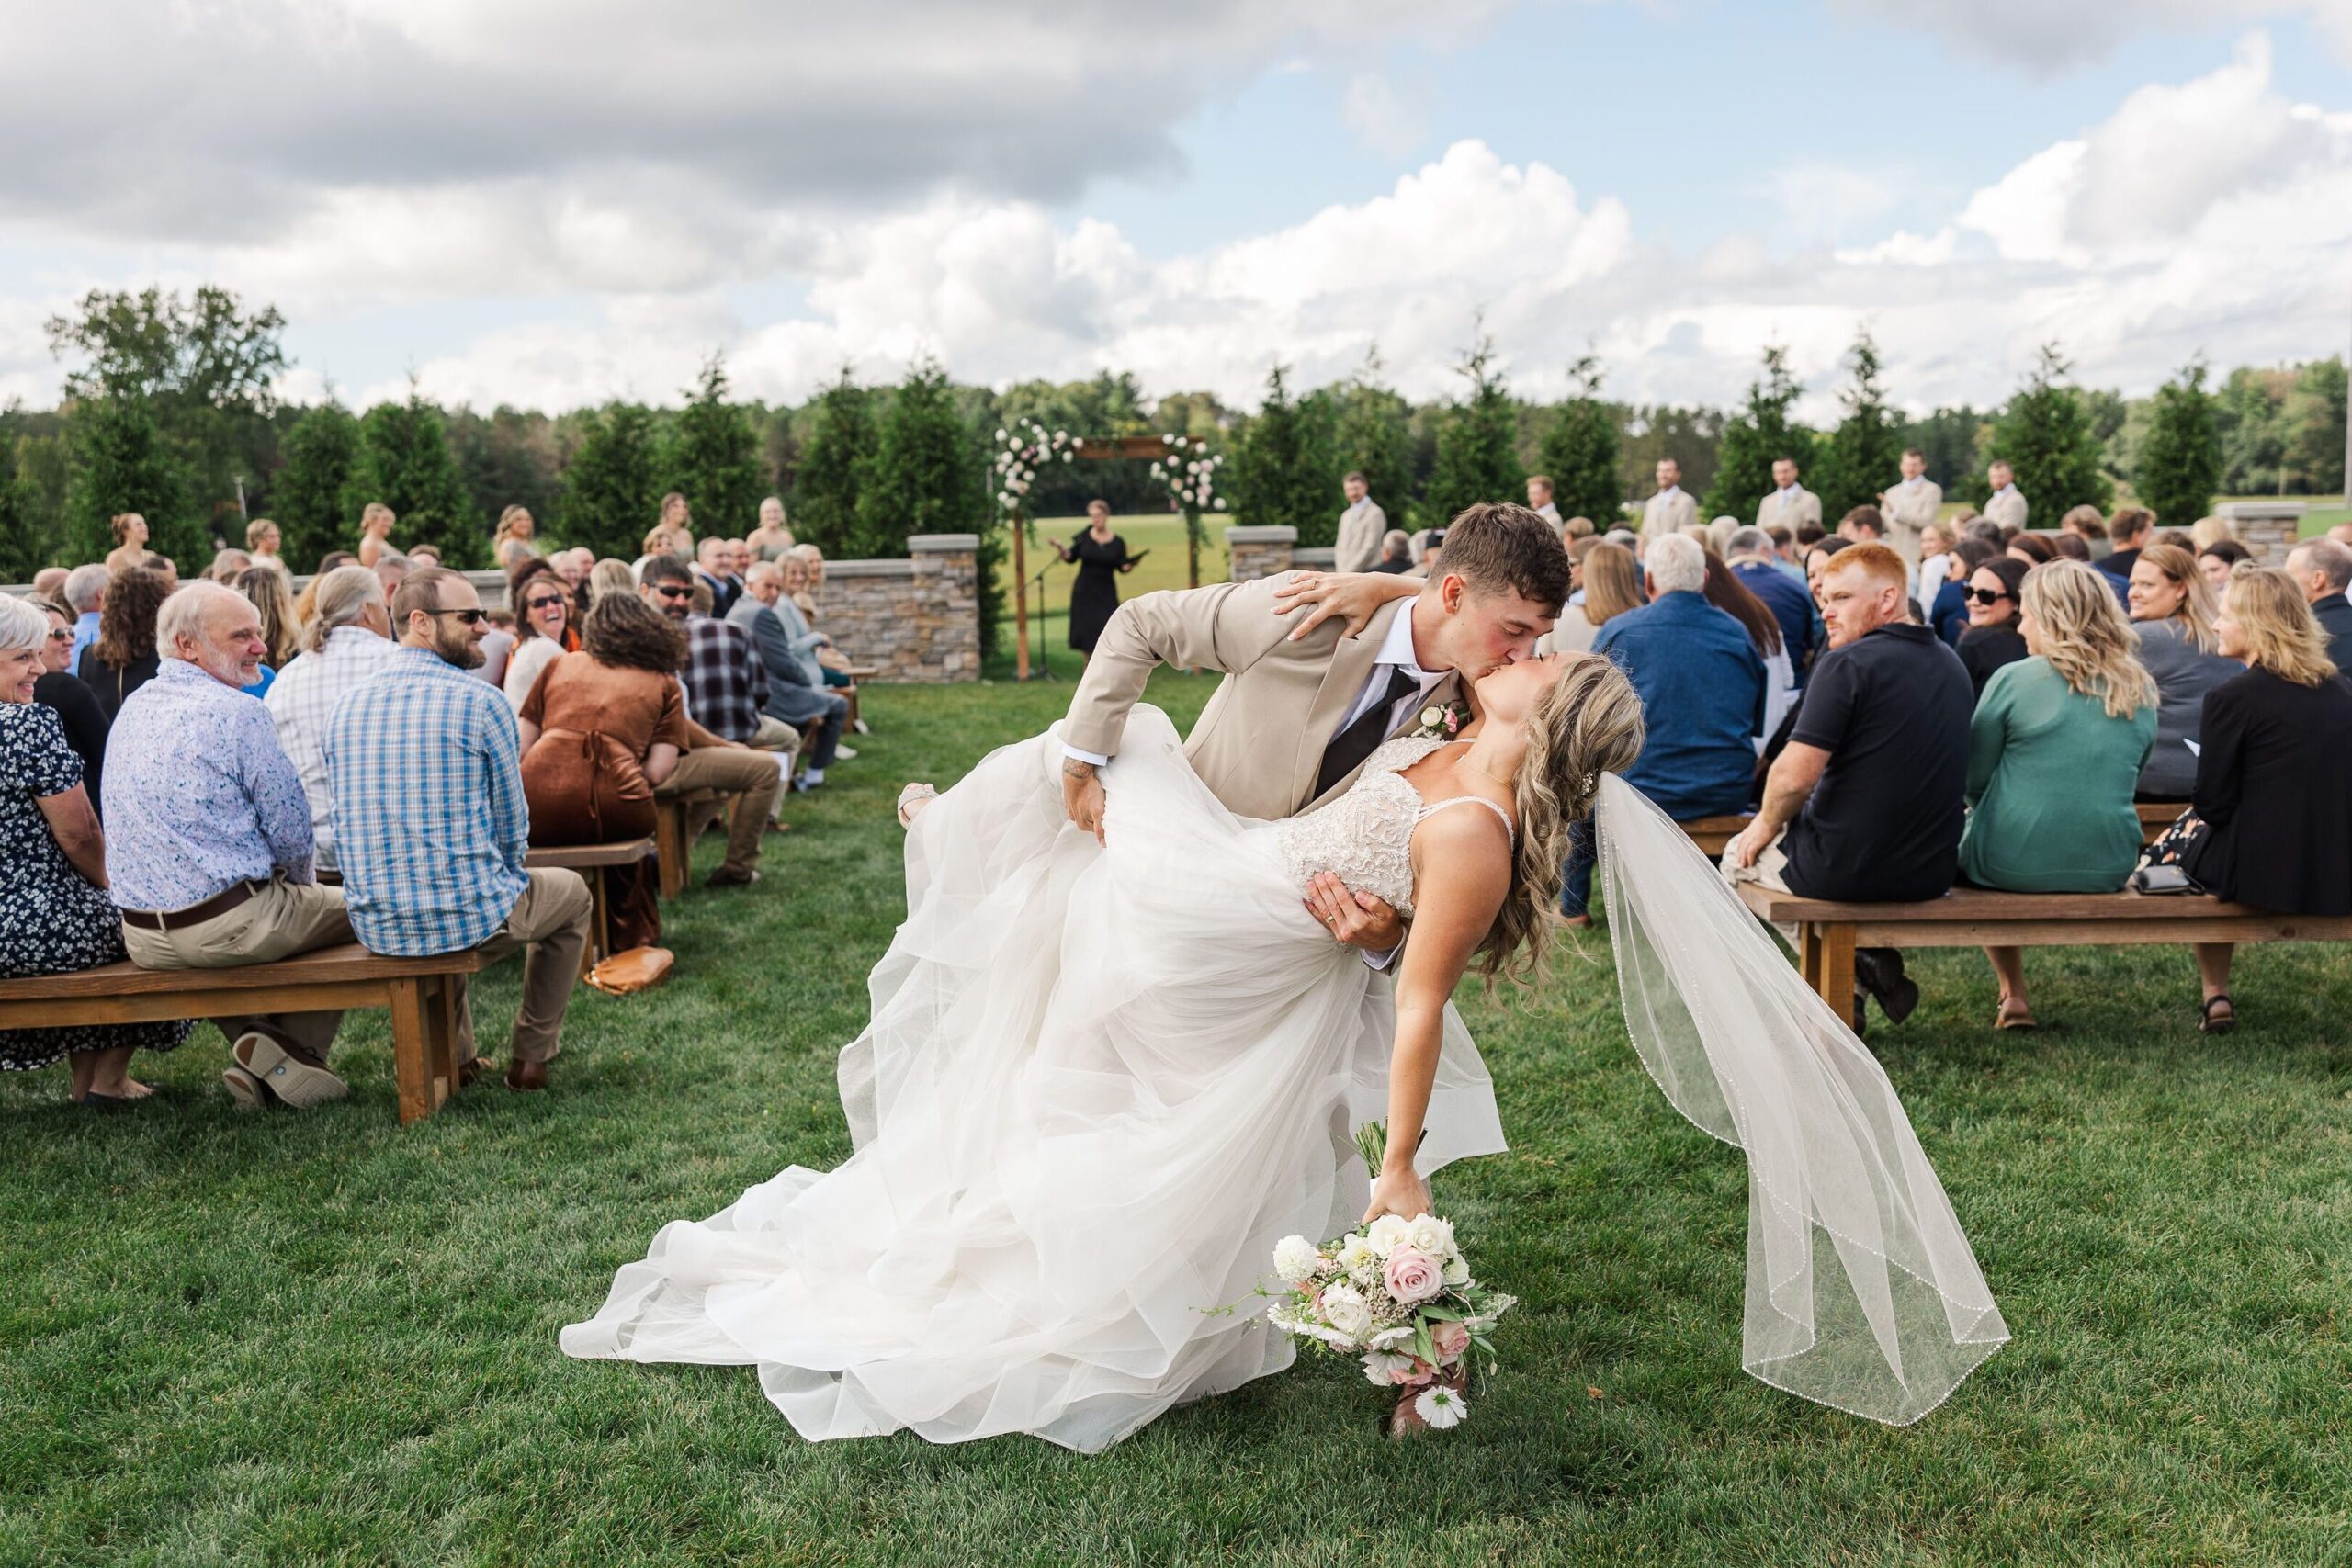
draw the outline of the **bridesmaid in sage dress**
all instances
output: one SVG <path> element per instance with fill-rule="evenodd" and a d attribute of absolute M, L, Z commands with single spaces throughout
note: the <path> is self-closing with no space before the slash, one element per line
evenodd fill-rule
<path fill-rule="evenodd" d="M 1069 616 L 1069 641 L 1073 649 L 1089 656 L 1119 603 L 1116 574 L 1131 570 L 1141 556 L 1130 556 L 1124 539 L 1111 531 L 1108 503 L 1097 499 L 1089 505 L 1090 527 L 1064 546 L 1057 540 L 1047 540 L 1064 564 L 1077 564 L 1079 570 L 1071 589 Z"/>

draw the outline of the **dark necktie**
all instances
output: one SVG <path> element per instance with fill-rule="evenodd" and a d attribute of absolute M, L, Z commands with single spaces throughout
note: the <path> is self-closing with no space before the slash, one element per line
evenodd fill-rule
<path fill-rule="evenodd" d="M 1385 692 L 1374 705 L 1336 735 L 1326 747 L 1317 779 L 1315 797 L 1319 798 L 1360 767 L 1387 738 L 1394 704 L 1419 692 L 1419 682 L 1397 666 L 1392 666 Z"/>

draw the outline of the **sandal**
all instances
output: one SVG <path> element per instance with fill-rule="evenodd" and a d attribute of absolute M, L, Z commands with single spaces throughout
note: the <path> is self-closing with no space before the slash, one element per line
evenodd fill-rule
<path fill-rule="evenodd" d="M 2038 1023 L 2025 1004 L 2011 997 L 2004 996 L 1998 1001 L 1995 1028 L 1999 1031 L 2031 1031 L 2038 1028 Z"/>
<path fill-rule="evenodd" d="M 904 786 L 899 797 L 897 807 L 898 820 L 902 828 L 910 828 L 915 816 L 919 815 L 922 803 L 936 797 L 938 791 L 929 783 L 912 782 Z"/>
<path fill-rule="evenodd" d="M 2235 1021 L 2233 999 L 2228 993 L 2219 993 L 2204 1000 L 2199 1026 L 2201 1032 L 2211 1034 L 2227 1033 L 2233 1029 Z M 2214 1012 L 2217 1007 L 2228 1010 L 2217 1018 Z"/>

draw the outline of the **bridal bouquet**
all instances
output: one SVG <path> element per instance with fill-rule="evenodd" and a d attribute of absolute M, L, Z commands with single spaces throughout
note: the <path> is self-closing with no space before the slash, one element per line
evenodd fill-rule
<path fill-rule="evenodd" d="M 1467 1417 L 1465 1358 L 1473 1348 L 1495 1357 L 1487 1336 L 1516 1299 L 1476 1283 L 1457 1243 L 1452 1222 L 1424 1213 L 1408 1221 L 1389 1214 L 1318 1247 L 1302 1236 L 1287 1236 L 1273 1248 L 1274 1269 L 1286 1289 L 1277 1293 L 1267 1318 L 1278 1330 L 1360 1358 L 1365 1377 L 1376 1386 L 1410 1392 L 1400 1397 L 1430 1428 L 1445 1430 Z M 1367 1147 L 1367 1162 L 1378 1167 L 1375 1145 Z"/>

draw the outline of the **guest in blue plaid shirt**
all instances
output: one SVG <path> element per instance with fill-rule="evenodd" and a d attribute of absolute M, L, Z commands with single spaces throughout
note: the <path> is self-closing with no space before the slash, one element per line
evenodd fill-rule
<path fill-rule="evenodd" d="M 523 1002 L 514 1027 L 507 1084 L 517 1089 L 543 1089 L 588 937 L 592 897 L 574 871 L 525 869 L 528 828 L 514 716 L 501 693 L 477 677 L 487 624 L 476 592 L 461 574 L 432 567 L 410 574 L 391 601 L 391 618 L 400 647 L 339 704 L 327 729 L 325 751 L 348 913 L 360 941 L 375 952 L 399 956 L 436 955 L 478 947 L 493 958 L 526 946 Z M 457 1050 L 462 1082 L 478 1073 L 469 1002 L 458 980 Z"/>
<path fill-rule="evenodd" d="M 757 705 L 765 700 L 765 674 L 752 646 L 740 630 L 707 617 L 692 617 L 693 577 L 684 559 L 666 555 L 650 558 L 640 574 L 640 594 L 684 630 L 689 643 L 682 686 L 689 718 L 689 747 L 668 779 L 655 789 L 657 800 L 709 790 L 739 797 L 729 826 L 726 857 L 707 881 L 714 888 L 755 883 L 762 840 L 772 818 L 781 830 L 781 805 L 799 737 L 786 726 L 762 727 Z M 718 817 L 720 807 L 707 805 L 688 826 L 689 845 Z"/>

